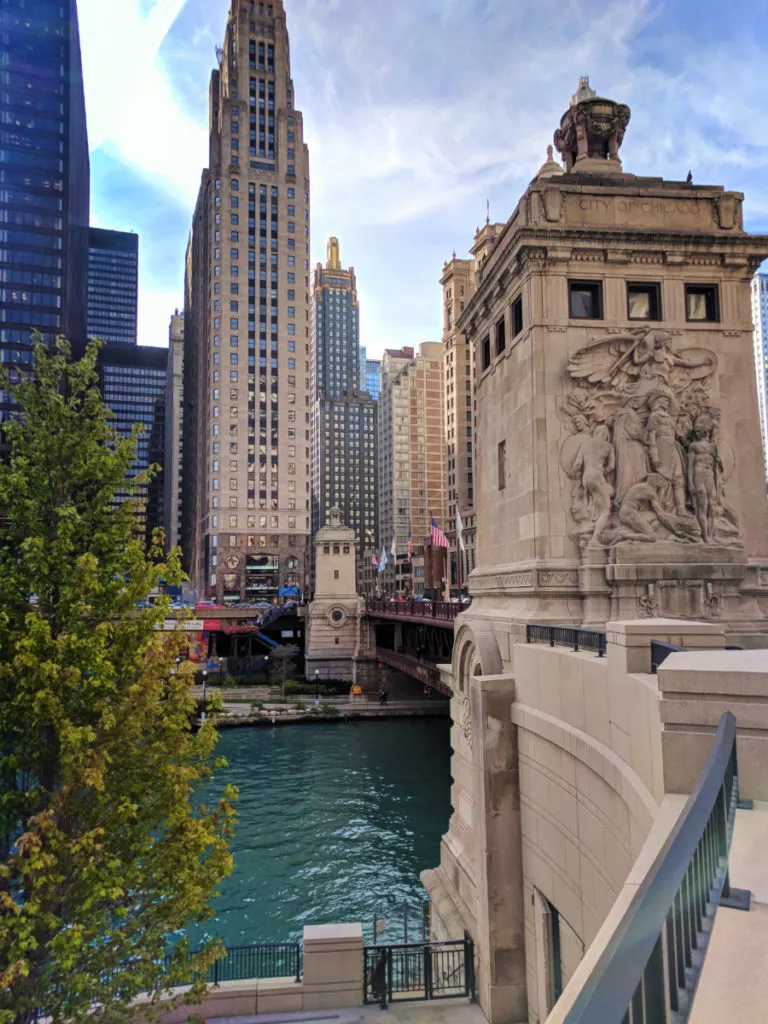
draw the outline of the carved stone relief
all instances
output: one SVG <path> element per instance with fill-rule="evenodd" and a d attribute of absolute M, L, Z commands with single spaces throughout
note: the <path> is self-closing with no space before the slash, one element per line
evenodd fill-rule
<path fill-rule="evenodd" d="M 674 342 L 671 332 L 645 327 L 599 336 L 575 354 L 566 367 L 574 387 L 559 407 L 568 435 L 561 448 L 561 467 L 573 482 L 570 510 L 580 547 L 610 547 L 620 543 L 667 541 L 741 547 L 742 537 L 737 514 L 727 498 L 726 485 L 736 463 L 733 450 L 720 434 L 720 411 L 713 393 L 717 358 L 711 351 Z"/>
<path fill-rule="evenodd" d="M 461 725 L 462 733 L 471 750 L 472 746 L 472 731 L 471 708 L 470 697 L 465 697 L 463 703 L 462 710 Z"/>

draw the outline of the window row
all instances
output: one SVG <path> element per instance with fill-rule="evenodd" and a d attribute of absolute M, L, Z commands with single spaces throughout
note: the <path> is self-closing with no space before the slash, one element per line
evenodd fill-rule
<path fill-rule="evenodd" d="M 660 282 L 626 282 L 627 318 L 631 320 L 648 321 L 659 321 L 663 319 Z M 572 319 L 604 319 L 603 281 L 590 280 L 570 280 L 568 284 L 569 292 L 569 314 Z M 714 284 L 684 284 L 686 320 L 690 322 L 720 322 L 720 306 L 718 286 Z"/>

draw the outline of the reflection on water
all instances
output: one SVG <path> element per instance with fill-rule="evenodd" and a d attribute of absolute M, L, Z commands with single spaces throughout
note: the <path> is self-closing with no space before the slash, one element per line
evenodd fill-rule
<path fill-rule="evenodd" d="M 193 932 L 196 938 L 215 933 L 228 945 L 299 939 L 304 923 L 360 921 L 369 933 L 374 912 L 387 912 L 405 899 L 414 904 L 423 896 L 418 873 L 438 863 L 440 838 L 447 828 L 449 813 L 449 724 L 447 719 L 400 720 L 223 730 L 217 752 L 226 758 L 230 766 L 216 775 L 219 788 L 225 779 L 240 788 L 239 823 L 232 844 L 236 871 L 222 883 L 215 921 Z"/>

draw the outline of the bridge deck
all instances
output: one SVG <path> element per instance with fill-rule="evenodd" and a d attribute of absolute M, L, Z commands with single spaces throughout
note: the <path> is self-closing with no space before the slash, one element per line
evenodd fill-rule
<path fill-rule="evenodd" d="M 406 621 L 426 625 L 430 625 L 453 630 L 454 620 L 461 612 L 466 611 L 469 605 L 449 602 L 403 601 L 374 600 L 370 598 L 366 603 L 366 613 L 368 617 L 396 621 Z"/>

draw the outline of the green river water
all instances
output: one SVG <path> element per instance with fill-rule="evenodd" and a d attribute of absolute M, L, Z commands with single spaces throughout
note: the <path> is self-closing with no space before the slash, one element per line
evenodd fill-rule
<path fill-rule="evenodd" d="M 235 872 L 221 884 L 221 895 L 215 900 L 216 919 L 192 932 L 196 940 L 215 934 L 228 946 L 298 939 L 305 924 L 360 921 L 369 939 L 375 912 L 389 921 L 389 941 L 402 941 L 393 931 L 403 917 L 397 906 L 408 900 L 414 908 L 424 896 L 418 873 L 439 862 L 440 838 L 447 828 L 450 809 L 449 720 L 407 719 L 223 730 L 217 752 L 228 760 L 228 767 L 217 774 L 217 787 L 227 780 L 240 788 L 239 823 L 232 844 Z"/>

